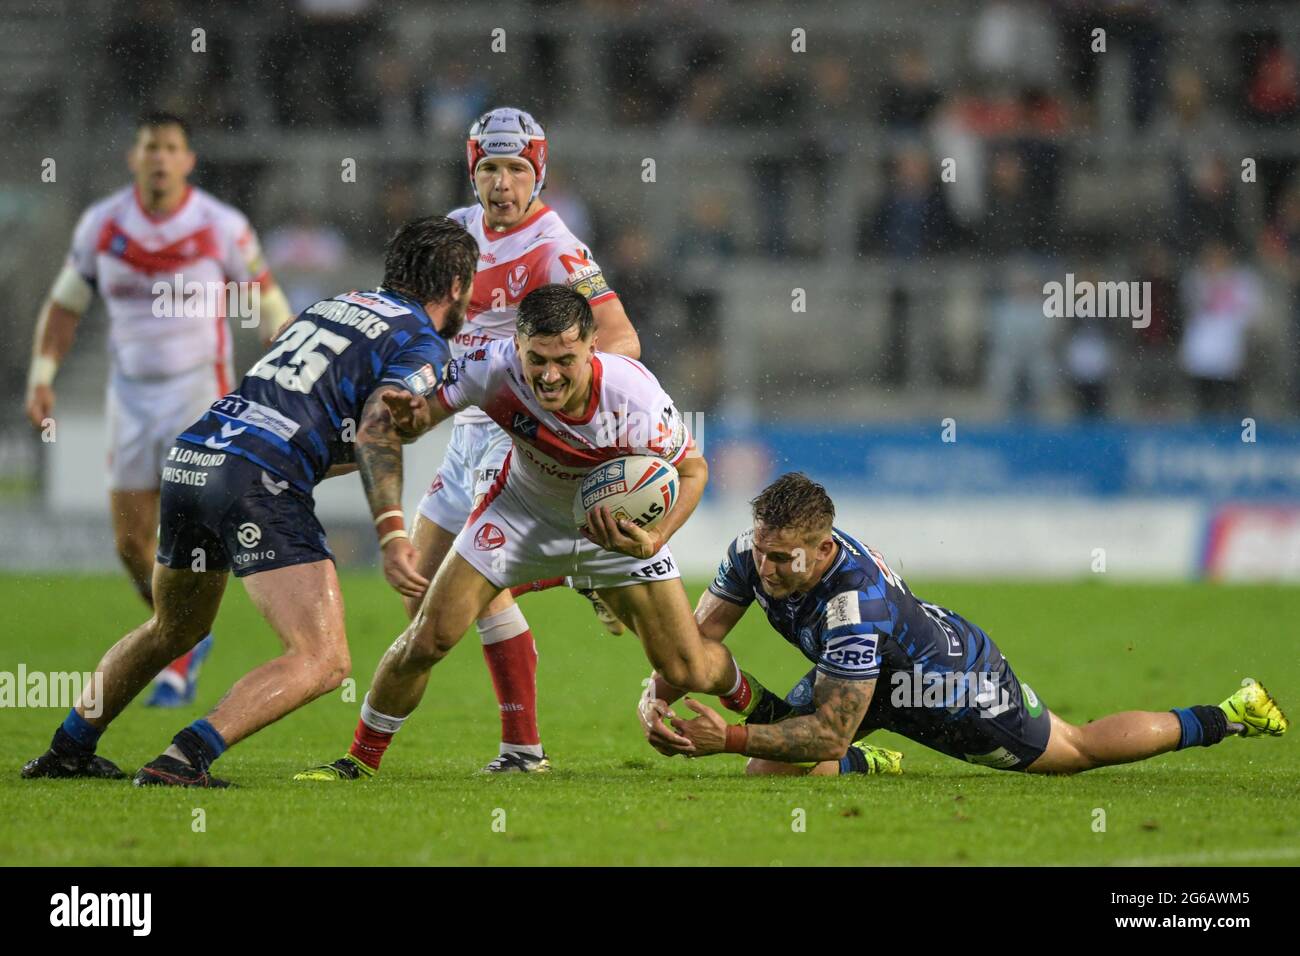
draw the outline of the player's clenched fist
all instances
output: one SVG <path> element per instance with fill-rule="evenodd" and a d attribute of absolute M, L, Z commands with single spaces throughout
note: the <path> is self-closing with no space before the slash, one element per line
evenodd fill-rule
<path fill-rule="evenodd" d="M 648 531 L 625 519 L 615 519 L 606 506 L 600 505 L 588 512 L 586 525 L 582 532 L 587 538 L 606 550 L 615 551 L 639 559 L 650 559 L 661 550 L 664 544 L 662 536 L 658 531 Z"/>
<path fill-rule="evenodd" d="M 35 428 L 42 428 L 47 420 L 52 416 L 55 402 L 55 393 L 51 386 L 38 384 L 33 386 L 28 393 L 26 404 L 26 412 L 30 421 Z"/>

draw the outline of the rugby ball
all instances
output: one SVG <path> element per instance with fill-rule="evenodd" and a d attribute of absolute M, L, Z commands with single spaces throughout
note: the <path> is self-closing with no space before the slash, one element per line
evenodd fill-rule
<path fill-rule="evenodd" d="M 606 505 L 615 519 L 624 518 L 647 530 L 653 528 L 672 508 L 678 496 L 679 478 L 677 470 L 670 462 L 654 456 L 632 455 L 610 460 L 595 468 L 584 478 L 574 500 L 574 519 L 579 530 L 586 528 L 588 512 L 599 505 Z"/>

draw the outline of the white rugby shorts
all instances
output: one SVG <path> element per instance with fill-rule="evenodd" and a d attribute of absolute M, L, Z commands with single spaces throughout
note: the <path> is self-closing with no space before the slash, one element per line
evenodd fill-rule
<path fill-rule="evenodd" d="M 115 491 L 158 490 L 161 484 L 161 471 L 165 456 L 178 435 L 202 416 L 213 402 L 222 396 L 217 376 L 209 364 L 184 374 L 159 380 L 140 380 L 111 375 L 107 395 L 107 413 L 109 429 L 109 454 L 108 469 L 109 489 Z"/>
<path fill-rule="evenodd" d="M 512 444 L 510 436 L 494 423 L 454 424 L 450 442 L 438 472 L 418 507 L 419 514 L 453 534 L 463 528 L 478 498 L 488 492 L 499 473 Z"/>

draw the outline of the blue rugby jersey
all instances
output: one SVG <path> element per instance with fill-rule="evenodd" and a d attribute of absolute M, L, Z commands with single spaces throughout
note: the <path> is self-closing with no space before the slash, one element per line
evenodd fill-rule
<path fill-rule="evenodd" d="M 248 372 L 237 390 L 216 401 L 206 414 L 181 434 L 178 440 L 245 458 L 308 493 L 324 478 L 330 466 L 355 461 L 355 434 L 366 401 L 380 384 L 392 384 L 422 395 L 434 391 L 450 358 L 450 350 L 419 303 L 381 288 L 373 291 L 352 291 L 313 304 L 281 331 L 266 354 Z"/>
<path fill-rule="evenodd" d="M 743 532 L 731 544 L 709 589 L 716 597 L 744 606 L 757 601 L 775 630 L 829 677 L 854 681 L 880 677 L 883 670 L 979 672 L 1006 666 L 1001 654 L 984 632 L 948 609 L 920 601 L 878 555 L 839 529 L 831 531 L 840 549 L 830 567 L 810 591 L 778 600 L 765 594 L 752 553 L 752 531 Z"/>

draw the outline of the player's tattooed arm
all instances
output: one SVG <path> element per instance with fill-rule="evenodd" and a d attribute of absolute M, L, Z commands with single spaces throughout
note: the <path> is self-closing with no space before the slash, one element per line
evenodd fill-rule
<path fill-rule="evenodd" d="M 819 673 L 814 689 L 814 714 L 790 718 L 775 724 L 749 725 L 744 751 L 746 755 L 787 762 L 836 760 L 843 756 L 854 739 L 854 735 L 865 716 L 874 691 L 876 680 L 839 680 Z"/>
<path fill-rule="evenodd" d="M 418 555 L 406 534 L 401 515 L 403 434 L 401 424 L 394 420 L 404 406 L 399 401 L 397 414 L 390 403 L 393 393 L 408 394 L 399 389 L 380 388 L 373 393 L 365 405 L 357 431 L 355 455 L 369 506 L 379 534 L 384 575 L 389 584 L 405 597 L 420 599 L 430 583 L 418 570 Z"/>
<path fill-rule="evenodd" d="M 396 389 L 381 388 L 376 390 L 366 402 L 356 436 L 356 461 L 361 475 L 365 493 L 373 514 L 378 515 L 402 500 L 402 438 L 395 423 L 392 411 L 384 399 L 385 394 Z"/>
<path fill-rule="evenodd" d="M 805 716 L 788 718 L 778 723 L 729 726 L 719 713 L 690 697 L 685 698 L 685 705 L 699 716 L 689 721 L 671 719 L 672 729 L 692 743 L 690 748 L 674 746 L 671 751 L 695 756 L 704 756 L 729 751 L 784 762 L 818 762 L 838 759 L 845 754 L 868 709 L 877 679 L 856 681 L 834 679 L 819 673 L 814 689 L 814 713 Z M 739 737 L 729 749 L 728 742 L 733 733 Z"/>

